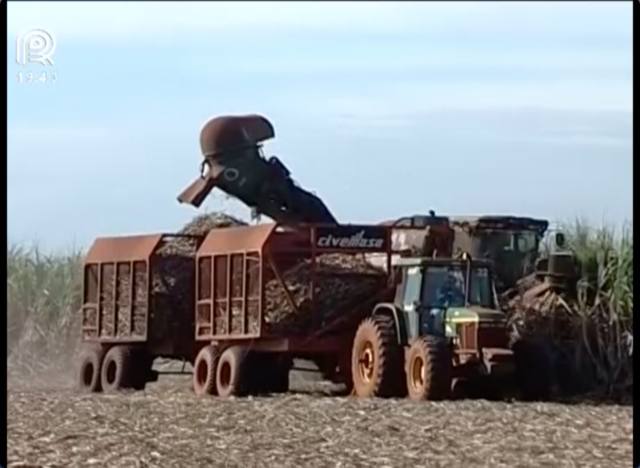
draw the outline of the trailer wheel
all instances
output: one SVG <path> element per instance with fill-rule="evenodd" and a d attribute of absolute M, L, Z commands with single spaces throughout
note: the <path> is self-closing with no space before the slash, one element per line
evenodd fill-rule
<path fill-rule="evenodd" d="M 133 387 L 133 361 L 132 357 L 133 351 L 129 346 L 118 345 L 111 348 L 107 353 L 102 364 L 101 373 L 101 385 L 105 392 L 113 392 Z"/>
<path fill-rule="evenodd" d="M 244 347 L 238 346 L 233 346 L 226 349 L 222 354 L 219 359 L 216 371 L 216 385 L 219 396 L 224 397 L 246 395 L 249 390 L 249 382 L 247 381 L 246 362 L 248 352 Z"/>
<path fill-rule="evenodd" d="M 219 355 L 218 350 L 212 345 L 207 345 L 201 349 L 197 356 L 193 366 L 193 385 L 194 393 L 199 396 L 210 395 L 217 395 L 216 380 L 216 371 Z"/>
<path fill-rule="evenodd" d="M 550 399 L 551 395 L 552 380 L 551 369 L 551 358 L 548 349 L 541 343 L 536 341 L 525 339 L 519 339 L 513 346 L 514 358 L 516 370 L 515 375 L 518 387 L 520 391 L 522 399 L 528 401 L 542 401 Z"/>
<path fill-rule="evenodd" d="M 100 372 L 101 374 L 101 367 L 104 356 L 104 352 L 102 348 L 98 346 L 96 347 L 88 347 L 84 349 L 81 355 L 77 372 L 77 385 L 80 390 L 86 392 L 99 392 L 102 390 Z"/>
<path fill-rule="evenodd" d="M 402 394 L 401 387 L 404 383 L 403 375 L 401 348 L 397 343 L 395 332 L 395 326 L 392 318 L 384 316 L 377 316 L 363 320 L 358 328 L 354 338 L 351 365 L 354 389 L 357 396 L 362 397 L 390 397 Z"/>

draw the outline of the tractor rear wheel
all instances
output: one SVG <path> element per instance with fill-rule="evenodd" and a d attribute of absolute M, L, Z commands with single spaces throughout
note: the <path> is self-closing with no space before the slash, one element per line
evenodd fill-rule
<path fill-rule="evenodd" d="M 133 387 L 134 381 L 134 375 L 133 350 L 130 346 L 119 345 L 111 348 L 104 357 L 101 370 L 101 383 L 102 387 L 105 392 L 113 392 Z"/>
<path fill-rule="evenodd" d="M 407 388 L 409 396 L 412 400 L 441 400 L 450 397 L 452 382 L 452 363 L 450 350 L 447 341 L 443 338 L 432 336 L 418 338 L 410 347 L 407 354 L 405 371 L 407 382 Z"/>
<path fill-rule="evenodd" d="M 86 392 L 99 392 L 102 390 L 101 381 L 101 368 L 104 355 L 104 350 L 99 346 L 90 346 L 92 347 L 87 347 L 82 351 L 77 372 L 77 385 L 80 390 Z"/>
<path fill-rule="evenodd" d="M 388 397 L 399 396 L 402 392 L 402 386 L 404 382 L 402 374 L 402 349 L 397 342 L 394 323 L 392 317 L 380 316 L 364 319 L 358 328 L 354 338 L 351 360 L 351 369 L 355 394 L 360 397 Z"/>
<path fill-rule="evenodd" d="M 212 345 L 207 345 L 202 348 L 196 358 L 193 367 L 193 375 L 192 380 L 194 393 L 198 396 L 213 395 L 217 395 L 216 378 L 216 373 L 219 355 L 218 350 Z"/>
<path fill-rule="evenodd" d="M 247 394 L 250 390 L 247 372 L 247 359 L 249 352 L 245 347 L 239 346 L 231 346 L 224 351 L 221 355 L 218 362 L 216 372 L 216 384 L 218 395 L 222 397 L 237 396 L 242 396 Z"/>

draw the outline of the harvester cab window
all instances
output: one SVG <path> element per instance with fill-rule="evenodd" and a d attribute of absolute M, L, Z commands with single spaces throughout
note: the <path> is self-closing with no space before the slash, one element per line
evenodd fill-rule
<path fill-rule="evenodd" d="M 503 231 L 484 231 L 481 237 L 480 246 L 481 257 L 491 258 L 504 252 L 509 252 L 514 250 L 513 240 L 513 235 L 511 232 Z"/>
<path fill-rule="evenodd" d="M 477 305 L 488 308 L 494 308 L 493 293 L 490 274 L 488 268 L 484 267 L 477 267 L 472 269 L 469 299 L 469 303 L 473 305 Z"/>
<path fill-rule="evenodd" d="M 522 253 L 529 253 L 533 251 L 537 251 L 538 245 L 538 239 L 536 233 L 532 232 L 522 232 L 514 234 L 516 241 L 517 250 Z"/>

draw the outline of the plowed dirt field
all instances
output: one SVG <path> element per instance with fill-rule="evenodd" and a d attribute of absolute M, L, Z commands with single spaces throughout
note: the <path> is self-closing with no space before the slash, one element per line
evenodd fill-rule
<path fill-rule="evenodd" d="M 9 466 L 195 467 L 200 466 L 267 467 L 427 466 L 432 467 L 631 467 L 632 449 L 632 406 L 568 405 L 549 403 L 510 403 L 469 400 L 432 403 L 416 403 L 405 400 L 358 399 L 326 396 L 327 386 L 292 375 L 292 392 L 283 396 L 222 400 L 214 398 L 197 398 L 191 393 L 189 376 L 163 376 L 144 391 L 117 395 L 85 395 L 59 385 L 9 380 L 8 415 L 8 442 Z"/>

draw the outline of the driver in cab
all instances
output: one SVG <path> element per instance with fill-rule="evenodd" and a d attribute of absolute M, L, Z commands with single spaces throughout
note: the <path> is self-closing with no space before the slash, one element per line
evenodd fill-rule
<path fill-rule="evenodd" d="M 436 300 L 439 307 L 450 307 L 463 306 L 465 301 L 463 279 L 459 276 L 449 271 L 444 281 L 436 291 Z"/>

